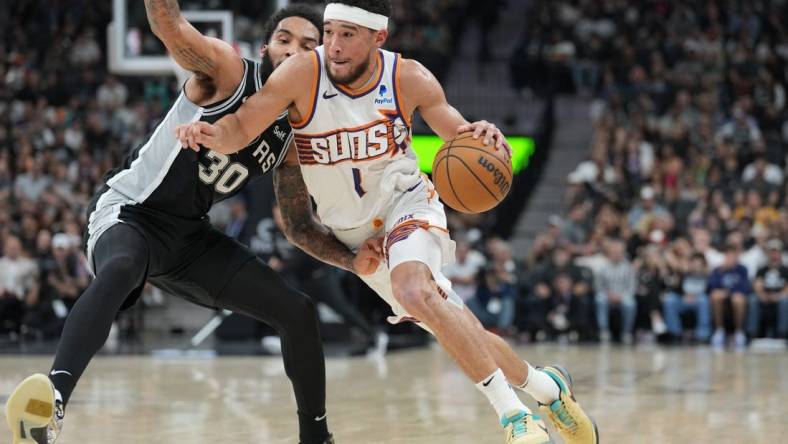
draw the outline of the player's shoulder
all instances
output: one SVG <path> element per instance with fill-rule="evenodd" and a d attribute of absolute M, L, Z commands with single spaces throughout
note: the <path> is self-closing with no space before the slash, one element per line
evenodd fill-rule
<path fill-rule="evenodd" d="M 402 82 L 425 83 L 433 82 L 437 81 L 434 75 L 430 72 L 431 71 L 418 61 L 414 59 L 409 59 L 402 57 L 399 67 L 400 71 L 399 75 Z"/>
<path fill-rule="evenodd" d="M 431 101 L 441 92 L 441 87 L 439 82 L 429 69 L 416 60 L 403 58 L 400 63 L 398 78 L 398 84 L 405 97 L 407 102 L 414 104 L 416 107 L 426 101 Z"/>

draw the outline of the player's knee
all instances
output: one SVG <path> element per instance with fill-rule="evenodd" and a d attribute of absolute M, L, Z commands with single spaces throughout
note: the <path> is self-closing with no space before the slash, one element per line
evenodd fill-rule
<path fill-rule="evenodd" d="M 425 282 L 410 281 L 397 285 L 393 285 L 393 290 L 394 296 L 397 301 L 407 312 L 416 317 L 423 320 L 428 316 L 429 310 L 429 302 L 435 295 L 434 287 Z"/>
<path fill-rule="evenodd" d="M 316 304 L 310 297 L 298 291 L 293 290 L 287 293 L 284 300 L 285 302 L 284 311 L 280 317 L 285 318 L 280 320 L 279 324 L 283 326 L 297 328 L 302 330 L 307 325 L 311 325 L 316 322 L 318 315 Z M 272 314 L 268 313 L 269 317 Z"/>
<path fill-rule="evenodd" d="M 131 286 L 137 285 L 144 274 L 146 266 L 146 260 L 135 255 L 127 254 L 120 254 L 113 257 L 106 262 L 99 271 L 99 275 L 104 275 L 111 276 L 113 281 L 116 285 Z"/>

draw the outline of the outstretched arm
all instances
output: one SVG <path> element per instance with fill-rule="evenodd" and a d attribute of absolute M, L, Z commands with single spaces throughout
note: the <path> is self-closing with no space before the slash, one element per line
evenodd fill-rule
<path fill-rule="evenodd" d="M 182 17 L 177 0 L 145 0 L 146 13 L 153 33 L 164 43 L 171 55 L 179 65 L 185 69 L 213 79 L 217 84 L 217 89 L 234 88 L 238 83 L 243 73 L 243 65 L 240 61 L 240 57 L 229 44 L 221 40 L 204 36 L 187 21 Z"/>
<path fill-rule="evenodd" d="M 242 149 L 267 128 L 298 98 L 298 94 L 305 94 L 312 89 L 317 74 L 314 63 L 315 57 L 314 53 L 303 53 L 290 57 L 275 70 L 267 80 L 262 89 L 249 98 L 235 113 L 226 115 L 213 124 L 198 122 L 178 126 L 175 132 L 183 147 L 199 150 L 201 145 L 224 154 L 231 154 Z"/>
<path fill-rule="evenodd" d="M 292 243 L 319 260 L 357 274 L 370 274 L 375 271 L 382 257 L 381 241 L 367 241 L 358 254 L 354 253 L 334 236 L 329 229 L 315 219 L 313 212 L 311 199 L 306 189 L 297 159 L 295 146 L 291 146 L 285 162 L 274 171 L 274 187 L 280 209 L 285 226 L 285 235 Z"/>
<path fill-rule="evenodd" d="M 495 143 L 496 149 L 505 149 L 510 150 L 505 138 L 499 129 L 493 124 L 483 120 L 478 122 L 470 123 L 452 106 L 448 103 L 443 88 L 431 72 L 425 67 L 415 60 L 403 60 L 400 81 L 403 88 L 405 105 L 407 109 L 419 110 L 424 120 L 433 131 L 445 141 L 453 139 L 459 134 L 472 131 L 475 138 L 483 137 L 484 144 Z"/>

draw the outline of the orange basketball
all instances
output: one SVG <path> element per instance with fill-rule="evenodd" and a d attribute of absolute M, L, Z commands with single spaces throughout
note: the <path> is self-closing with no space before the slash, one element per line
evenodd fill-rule
<path fill-rule="evenodd" d="M 513 175 L 510 155 L 505 149 L 496 149 L 494 144 L 484 145 L 482 137 L 474 140 L 473 133 L 462 133 L 455 139 L 445 143 L 438 152 L 433 162 L 432 176 L 434 184 L 443 202 L 455 210 L 465 213 L 480 213 L 494 208 L 506 197 L 511 187 Z"/>

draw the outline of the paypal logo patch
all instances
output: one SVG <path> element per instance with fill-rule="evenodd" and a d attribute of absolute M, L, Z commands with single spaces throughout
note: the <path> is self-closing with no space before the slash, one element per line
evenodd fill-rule
<path fill-rule="evenodd" d="M 379 91 L 378 94 L 379 97 L 374 100 L 375 104 L 393 104 L 395 100 L 391 97 L 386 97 L 386 96 L 388 92 L 388 88 L 384 85 L 380 85 Z"/>

